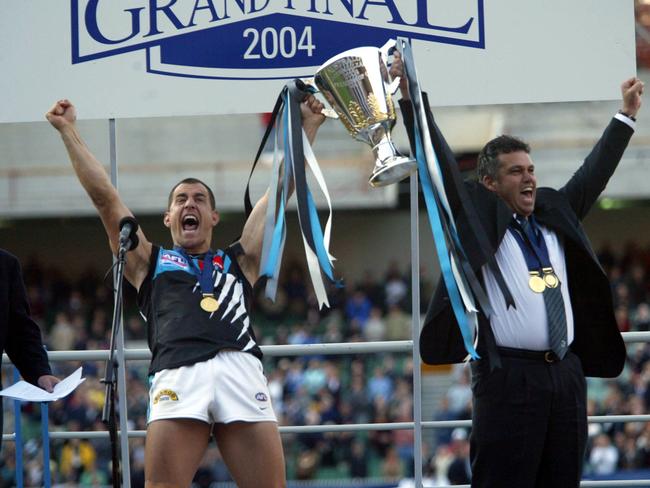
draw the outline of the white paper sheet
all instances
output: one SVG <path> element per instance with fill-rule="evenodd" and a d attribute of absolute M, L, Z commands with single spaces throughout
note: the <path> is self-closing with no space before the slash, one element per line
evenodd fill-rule
<path fill-rule="evenodd" d="M 77 388 L 77 386 L 83 382 L 86 378 L 81 378 L 82 370 L 80 366 L 76 371 L 55 385 L 52 394 L 46 391 L 25 381 L 20 381 L 0 391 L 0 395 L 19 400 L 33 402 L 48 402 L 58 400 L 65 397 Z"/>

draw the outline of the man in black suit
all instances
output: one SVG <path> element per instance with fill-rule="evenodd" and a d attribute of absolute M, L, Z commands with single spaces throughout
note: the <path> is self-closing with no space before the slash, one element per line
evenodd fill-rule
<path fill-rule="evenodd" d="M 580 224 L 605 187 L 616 168 L 633 133 L 644 84 L 634 77 L 621 84 L 623 105 L 577 172 L 560 190 L 538 188 L 529 146 L 515 137 L 501 136 L 487 143 L 478 157 L 479 182 L 465 182 L 469 212 L 456 212 L 460 240 L 477 275 L 482 279 L 493 314 L 479 313 L 478 361 L 472 361 L 473 425 L 471 436 L 472 487 L 500 488 L 579 487 L 587 434 L 586 393 L 585 376 L 616 377 L 623 368 L 626 351 L 614 317 L 609 283 Z M 441 280 L 430 304 L 420 338 L 421 357 L 426 364 L 462 363 L 467 355 L 446 289 Z M 424 102 L 431 138 L 449 189 L 449 166 L 455 164 L 452 153 L 434 121 L 425 95 Z M 402 83 L 402 112 L 411 140 L 413 132 L 413 112 L 406 84 Z M 516 306 L 508 306 L 493 270 L 485 263 L 493 255 Z M 477 251 L 476 238 L 467 231 L 470 212 L 488 241 Z M 394 76 L 403 72 L 398 55 L 391 71 Z M 453 210 L 461 207 L 461 193 L 457 193 L 456 200 L 449 202 Z"/>
<path fill-rule="evenodd" d="M 19 262 L 16 257 L 0 248 L 0 353 L 4 350 L 25 380 L 50 392 L 59 379 L 51 375 L 51 371 L 46 353 L 42 343 L 40 329 L 30 316 L 27 299 Z M 2 408 L 0 408 L 0 432 L 2 429 Z M 0 366 L 3 359 L 0 355 Z"/>

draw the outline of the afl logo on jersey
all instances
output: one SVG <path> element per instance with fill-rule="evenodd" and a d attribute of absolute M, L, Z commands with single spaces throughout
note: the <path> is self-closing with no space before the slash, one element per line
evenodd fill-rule
<path fill-rule="evenodd" d="M 258 392 L 255 396 L 255 399 L 259 401 L 260 402 L 264 402 L 268 401 L 268 398 L 266 394 L 262 392 Z"/>
<path fill-rule="evenodd" d="M 187 270 L 189 267 L 187 260 L 183 257 L 173 252 L 168 251 L 164 251 L 161 253 L 160 262 L 162 266 L 169 267 L 176 267 Z"/>

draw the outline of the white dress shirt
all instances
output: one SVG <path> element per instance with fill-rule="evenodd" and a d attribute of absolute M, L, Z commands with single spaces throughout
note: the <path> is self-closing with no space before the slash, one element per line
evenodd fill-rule
<path fill-rule="evenodd" d="M 547 317 L 543 294 L 534 292 L 528 287 L 529 272 L 524 255 L 516 239 L 508 229 L 496 253 L 495 258 L 517 307 L 506 309 L 505 300 L 492 273 L 486 265 L 482 269 L 486 291 L 494 313 L 490 320 L 493 332 L 498 346 L 539 351 L 549 349 Z M 552 267 L 559 280 L 566 313 L 568 343 L 571 344 L 574 338 L 574 327 L 573 316 L 568 289 L 568 283 L 563 245 L 557 234 L 538 223 L 537 226 L 544 237 Z"/>

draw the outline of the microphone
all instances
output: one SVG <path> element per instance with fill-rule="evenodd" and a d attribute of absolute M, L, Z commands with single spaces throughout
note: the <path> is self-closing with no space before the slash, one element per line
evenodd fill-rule
<path fill-rule="evenodd" d="M 131 216 L 126 216 L 120 220 L 119 225 L 120 230 L 119 237 L 119 243 L 120 247 L 125 249 L 125 251 L 129 251 L 135 249 L 139 243 L 138 235 L 136 234 L 139 227 L 135 218 Z"/>

